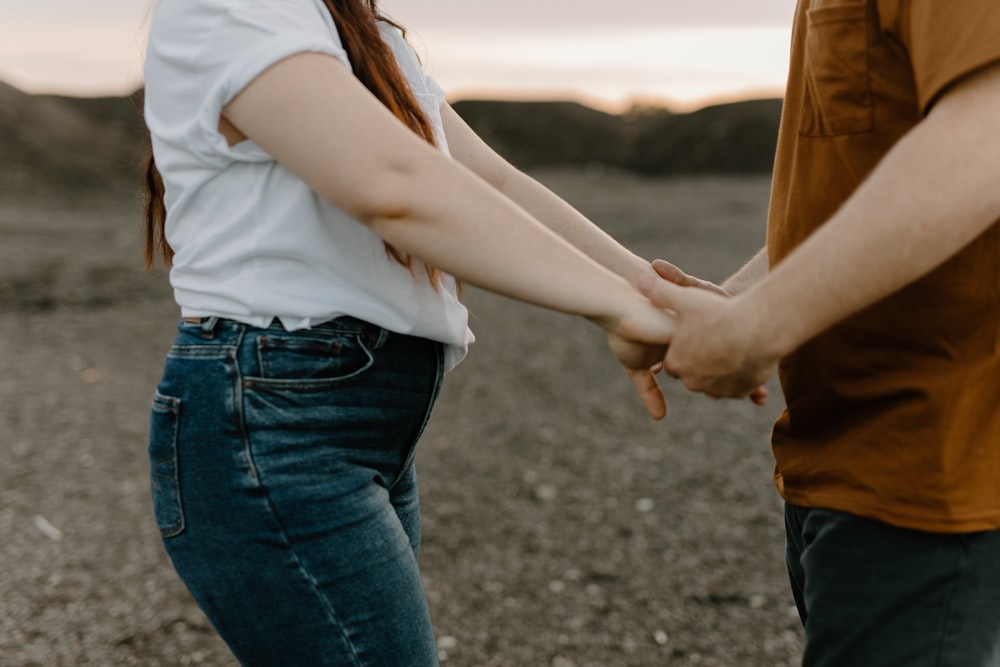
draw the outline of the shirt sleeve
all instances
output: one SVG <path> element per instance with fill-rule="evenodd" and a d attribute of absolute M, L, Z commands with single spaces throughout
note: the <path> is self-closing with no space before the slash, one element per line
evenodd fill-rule
<path fill-rule="evenodd" d="M 945 90 L 963 77 L 1000 60 L 1000 4 L 995 0 L 898 0 L 895 25 L 888 28 L 909 52 L 914 71 L 921 110 L 925 115 Z"/>
<path fill-rule="evenodd" d="M 223 107 L 257 77 L 276 63 L 298 53 L 314 52 L 332 55 L 350 68 L 350 64 L 333 22 L 317 0 L 205 0 L 170 3 L 164 0 L 165 10 L 156 14 L 151 31 L 146 70 L 147 86 L 147 107 L 153 116 L 175 133 L 188 151 L 215 165 L 236 160 L 262 160 L 270 157 L 248 142 L 231 147 L 217 129 Z"/>
<path fill-rule="evenodd" d="M 439 106 L 444 104 L 447 96 L 445 92 L 435 79 L 428 75 L 425 76 L 428 93 L 438 98 Z"/>

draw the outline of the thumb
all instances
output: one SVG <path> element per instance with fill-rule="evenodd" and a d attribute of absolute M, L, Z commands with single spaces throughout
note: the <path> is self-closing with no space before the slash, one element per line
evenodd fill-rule
<path fill-rule="evenodd" d="M 682 310 L 686 301 L 685 287 L 678 286 L 666 280 L 659 280 L 649 275 L 643 275 L 638 282 L 639 291 L 657 307 L 671 310 L 677 313 Z"/>
<path fill-rule="evenodd" d="M 698 286 L 698 281 L 687 274 L 679 268 L 671 263 L 661 259 L 656 259 L 650 265 L 658 275 L 666 280 L 679 285 L 688 286 Z"/>

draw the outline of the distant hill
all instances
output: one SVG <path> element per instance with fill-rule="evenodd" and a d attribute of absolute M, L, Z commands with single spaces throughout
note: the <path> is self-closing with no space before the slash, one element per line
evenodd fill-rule
<path fill-rule="evenodd" d="M 710 107 L 689 114 L 676 114 L 664 109 L 637 109 L 621 115 L 608 114 L 573 102 L 526 102 L 460 101 L 453 104 L 458 112 L 485 140 L 518 167 L 602 165 L 651 175 L 698 173 L 767 173 L 772 167 L 781 100 L 758 100 Z M 109 189 L 135 189 L 138 167 L 147 144 L 141 116 L 141 90 L 128 97 L 76 98 L 48 95 L 29 95 L 0 81 L 0 194 L 78 194 Z"/>
<path fill-rule="evenodd" d="M 138 96 L 99 98 L 76 98 L 48 95 L 30 95 L 0 82 L 0 193 L 45 194 L 80 193 L 111 188 L 134 187 L 138 164 L 145 144 L 144 128 L 138 108 Z"/>
<path fill-rule="evenodd" d="M 781 99 L 762 99 L 711 106 L 686 114 L 648 113 L 634 120 L 635 127 L 630 133 L 632 150 L 629 162 L 624 166 L 630 170 L 646 174 L 771 173 L 774 159 L 782 104 Z"/>
<path fill-rule="evenodd" d="M 524 168 L 553 165 L 599 164 L 650 175 L 709 173 L 769 173 L 772 167 L 782 104 L 781 99 L 764 99 L 713 106 L 685 114 L 675 114 L 666 109 L 642 108 L 620 115 L 611 115 L 571 102 L 523 102 L 461 101 L 454 104 L 455 109 L 486 141 L 517 166 Z"/>
<path fill-rule="evenodd" d="M 597 162 L 622 167 L 628 163 L 631 150 L 626 132 L 628 123 L 622 116 L 608 114 L 573 102 L 458 101 L 452 105 L 459 114 L 483 139 L 512 163 L 523 168 L 558 165 L 584 165 Z"/>

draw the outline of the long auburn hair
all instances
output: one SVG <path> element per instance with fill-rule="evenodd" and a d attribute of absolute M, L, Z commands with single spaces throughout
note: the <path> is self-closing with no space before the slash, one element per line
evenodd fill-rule
<path fill-rule="evenodd" d="M 433 145 L 435 141 L 433 126 L 419 105 L 388 46 L 381 37 L 377 22 L 383 21 L 397 28 L 405 35 L 405 28 L 380 13 L 376 0 L 323 0 L 335 23 L 355 75 L 371 93 L 410 129 Z M 164 202 L 164 185 L 150 147 L 143 164 L 145 236 L 144 261 L 147 269 L 152 269 L 158 257 L 166 267 L 171 266 L 174 253 L 165 237 L 166 208 Z M 412 258 L 386 243 L 387 253 L 407 268 L 412 268 Z M 432 284 L 436 287 L 440 284 L 441 271 L 428 265 L 427 272 Z"/>

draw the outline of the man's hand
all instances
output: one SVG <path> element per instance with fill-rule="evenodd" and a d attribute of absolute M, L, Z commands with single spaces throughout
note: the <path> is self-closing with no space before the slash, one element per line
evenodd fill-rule
<path fill-rule="evenodd" d="M 671 312 L 675 319 L 675 330 L 664 360 L 664 368 L 667 373 L 682 380 L 687 388 L 717 398 L 749 398 L 759 405 L 766 401 L 767 392 L 762 385 L 774 374 L 780 354 L 768 348 L 767 341 L 757 340 L 759 313 L 745 313 L 741 298 L 728 298 L 702 288 L 682 287 L 668 281 L 646 276 L 639 281 L 640 289 L 654 304 Z"/>
<path fill-rule="evenodd" d="M 687 274 L 679 268 L 671 263 L 661 259 L 656 259 L 651 264 L 652 267 L 660 277 L 677 285 L 685 287 L 694 287 L 706 290 L 722 296 L 733 296 L 723 288 L 711 282 Z"/>

